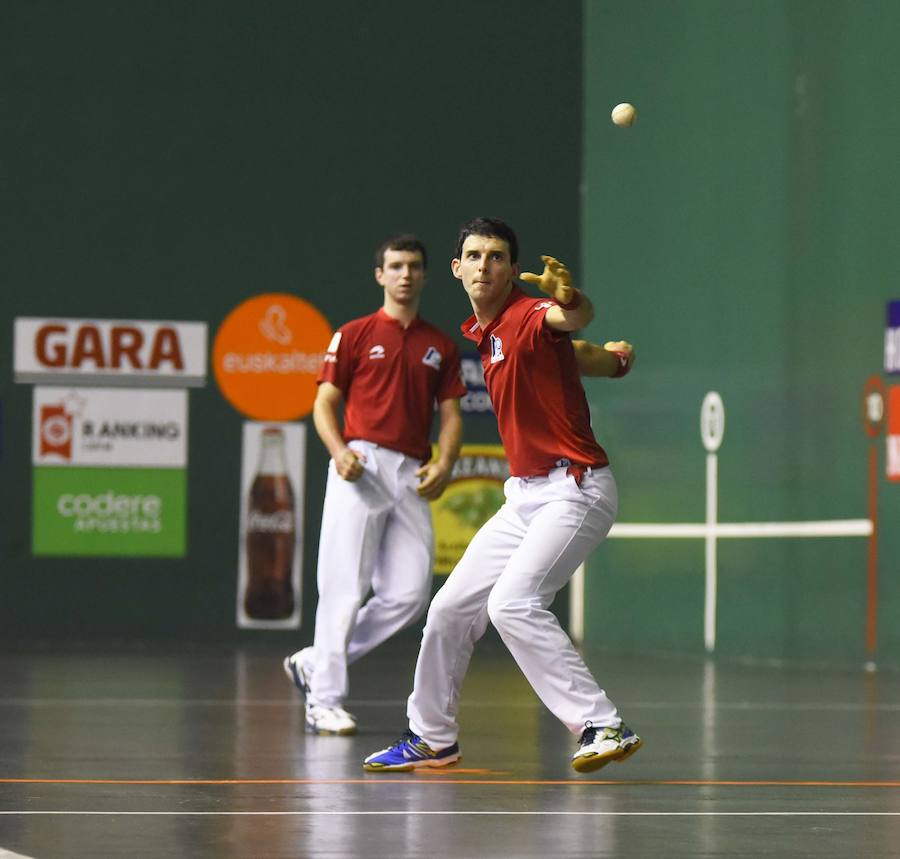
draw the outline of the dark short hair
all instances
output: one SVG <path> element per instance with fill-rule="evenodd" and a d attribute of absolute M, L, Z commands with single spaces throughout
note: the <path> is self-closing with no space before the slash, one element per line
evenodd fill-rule
<path fill-rule="evenodd" d="M 388 238 L 376 249 L 375 256 L 375 264 L 377 268 L 384 268 L 385 251 L 389 250 L 419 252 L 422 258 L 423 268 L 427 268 L 427 253 L 424 244 L 413 234 L 403 233 Z"/>
<path fill-rule="evenodd" d="M 511 264 L 517 263 L 518 257 L 518 241 L 515 233 L 509 225 L 499 219 L 479 217 L 468 222 L 461 227 L 458 235 L 455 258 L 461 258 L 464 242 L 469 236 L 474 235 L 497 238 L 506 242 L 509 248 Z"/>

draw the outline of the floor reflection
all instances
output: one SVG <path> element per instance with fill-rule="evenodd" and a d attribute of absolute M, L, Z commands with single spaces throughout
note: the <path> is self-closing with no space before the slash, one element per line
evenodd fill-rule
<path fill-rule="evenodd" d="M 134 856 L 248 857 L 563 856 L 654 857 L 676 855 L 753 855 L 758 845 L 746 814 L 789 814 L 764 818 L 771 855 L 855 856 L 864 842 L 867 856 L 889 855 L 900 839 L 900 675 L 783 666 L 590 654 L 587 661 L 645 744 L 635 757 L 588 777 L 575 775 L 569 763 L 576 739 L 544 709 L 505 651 L 487 647 L 477 652 L 463 693 L 460 767 L 442 773 L 380 776 L 362 772 L 362 758 L 400 733 L 415 653 L 375 653 L 351 672 L 351 708 L 360 718 L 359 736 L 319 737 L 304 733 L 302 700 L 283 675 L 280 652 L 262 648 L 190 652 L 8 653 L 0 667 L 0 813 L 0 848 L 37 857 Z M 834 814 L 827 822 L 791 813 Z M 48 814 L 44 812 L 94 812 L 96 816 Z M 848 812 L 882 817 L 840 817 Z"/>

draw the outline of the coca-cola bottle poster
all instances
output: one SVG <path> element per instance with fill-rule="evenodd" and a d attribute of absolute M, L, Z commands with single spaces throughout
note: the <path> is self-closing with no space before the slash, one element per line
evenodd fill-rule
<path fill-rule="evenodd" d="M 303 423 L 245 422 L 243 426 L 239 568 L 236 617 L 238 626 L 244 628 L 299 628 L 301 619 L 300 588 L 302 555 L 303 491 L 305 476 L 306 427 Z"/>

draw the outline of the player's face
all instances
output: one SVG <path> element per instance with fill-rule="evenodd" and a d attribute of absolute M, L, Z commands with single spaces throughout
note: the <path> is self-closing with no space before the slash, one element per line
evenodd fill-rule
<path fill-rule="evenodd" d="M 384 267 L 374 269 L 376 280 L 384 289 L 388 297 L 397 304 L 408 305 L 417 301 L 425 285 L 425 269 L 420 251 L 395 250 L 387 249 L 384 254 Z"/>
<path fill-rule="evenodd" d="M 467 293 L 475 304 L 489 305 L 507 295 L 513 279 L 518 273 L 518 267 L 511 262 L 508 243 L 504 239 L 488 236 L 471 235 L 466 238 L 462 248 L 461 258 L 452 260 L 451 266 L 454 276 L 461 280 Z"/>

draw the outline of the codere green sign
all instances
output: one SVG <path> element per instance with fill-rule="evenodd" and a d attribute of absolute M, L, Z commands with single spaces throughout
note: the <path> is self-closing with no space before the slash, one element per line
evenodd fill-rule
<path fill-rule="evenodd" d="M 36 467 L 34 471 L 33 549 L 34 555 L 53 555 L 184 556 L 186 547 L 185 518 L 186 486 L 186 471 L 182 469 L 74 468 Z"/>

